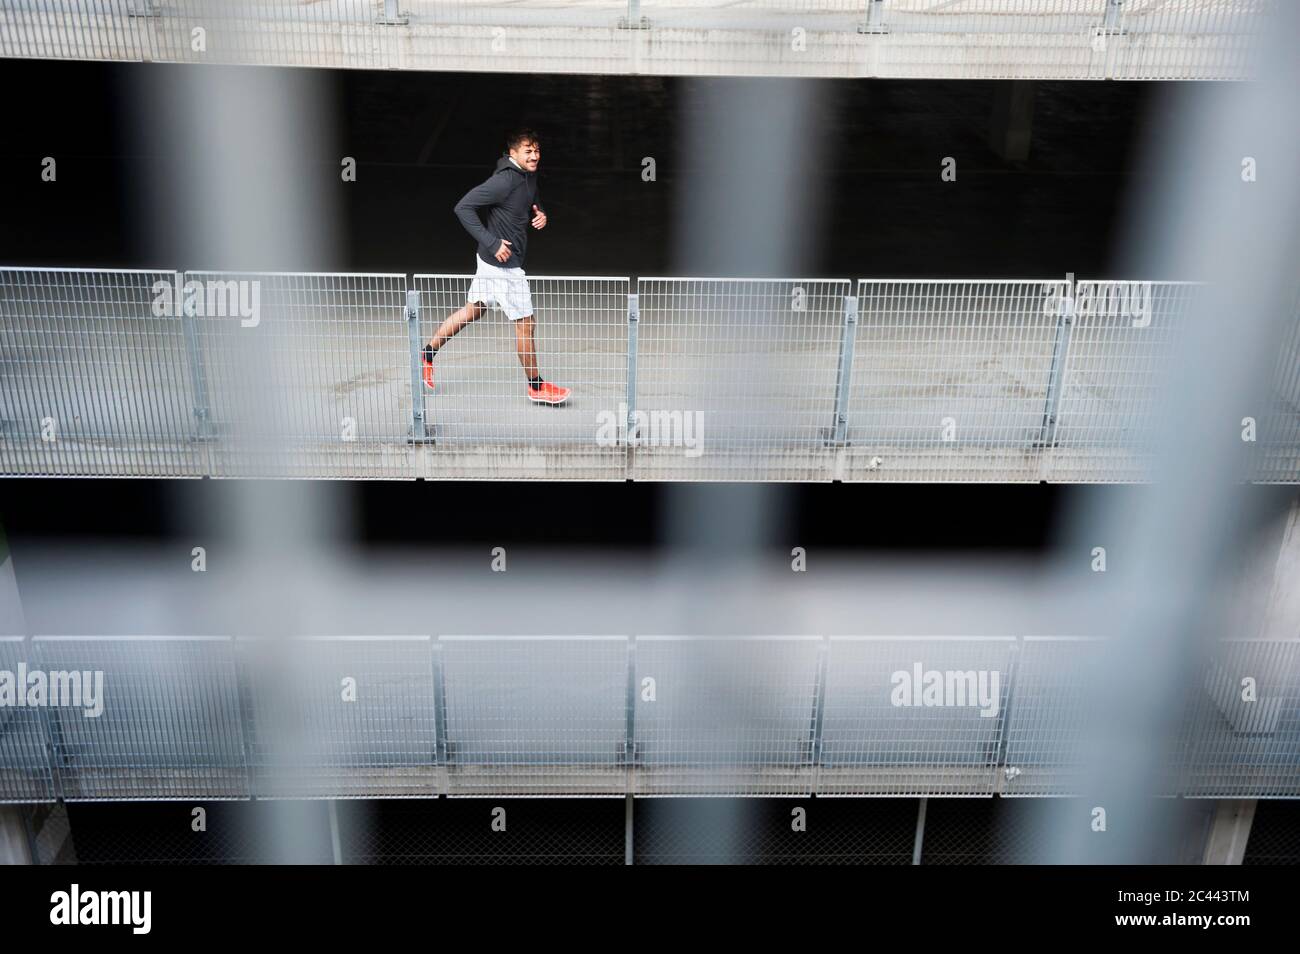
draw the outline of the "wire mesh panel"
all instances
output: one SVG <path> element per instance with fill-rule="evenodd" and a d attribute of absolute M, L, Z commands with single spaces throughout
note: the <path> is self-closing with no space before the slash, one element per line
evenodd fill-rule
<path fill-rule="evenodd" d="M 589 479 L 625 479 L 626 454 L 617 417 L 627 398 L 628 278 L 534 277 L 497 289 L 487 280 L 474 287 L 472 275 L 415 275 L 414 286 L 421 296 L 421 348 L 457 313 L 464 322 L 471 287 L 486 307 L 439 349 L 434 361 L 434 389 L 423 388 L 422 398 L 435 443 L 424 448 L 420 474 L 428 478 L 463 477 Z M 542 379 L 572 391 L 560 405 L 533 402 L 523 361 L 531 348 Z M 534 315 L 531 341 L 524 311 Z"/>
<path fill-rule="evenodd" d="M 1240 798 L 1300 797 L 1300 641 L 1224 641 L 1217 645 L 1202 684 L 1188 688 L 1195 700 L 1190 717 L 1183 722 L 1182 764 L 1177 781 L 1179 793 L 1193 797 Z"/>
<path fill-rule="evenodd" d="M 409 436 L 412 402 L 404 275 L 397 274 L 245 273 L 186 272 L 184 309 L 195 314 L 202 385 L 200 399 L 207 409 L 212 475 L 226 477 L 414 478 L 415 470 Z"/>
<path fill-rule="evenodd" d="M 50 686 L 49 724 L 63 796 L 68 800 L 109 799 L 241 798 L 249 795 L 240 728 L 236 679 L 230 639 L 215 637 L 38 637 L 32 641 Z M 71 690 L 80 676 L 80 697 L 54 705 L 54 686 L 61 680 Z"/>
<path fill-rule="evenodd" d="M 314 3 L 256 0 L 11 0 L 0 13 L 0 55 L 376 69 L 380 68 L 482 70 L 485 55 L 506 54 L 515 69 L 532 72 L 879 76 L 964 79 L 1237 79 L 1249 77 L 1256 37 L 1267 24 L 1268 0 L 942 0 L 639 0 L 588 0 L 571 6 L 538 0 L 332 0 Z M 807 46 L 792 57 L 788 32 L 796 25 L 810 34 Z M 639 29 L 621 29 L 632 18 Z"/>
<path fill-rule="evenodd" d="M 691 638 L 646 636 L 636 638 L 634 695 L 635 783 L 637 793 L 660 795 L 804 795 L 812 793 L 816 716 L 821 683 L 820 637 Z"/>
<path fill-rule="evenodd" d="M 829 480 L 832 476 L 836 388 L 849 288 L 848 281 L 813 279 L 713 279 L 643 278 L 638 280 L 637 372 L 632 432 L 631 475 L 638 480 Z"/>
<path fill-rule="evenodd" d="M 9 0 L 0 11 L 0 56 L 84 60 L 141 60 L 149 35 L 141 29 L 141 21 L 131 13 L 146 6 L 146 0 Z"/>
<path fill-rule="evenodd" d="M 1107 62 L 1105 49 L 1094 41 L 1104 22 L 1106 0 L 953 0 L 936 4 L 933 0 L 887 0 L 868 28 L 875 31 L 873 74 L 891 77 L 977 79 L 1105 79 Z"/>
<path fill-rule="evenodd" d="M 435 796 L 446 788 L 436 763 L 436 703 L 430 637 L 357 637 L 238 640 L 243 692 L 242 704 L 255 796 L 281 798 Z"/>
<path fill-rule="evenodd" d="M 440 639 L 445 706 L 446 756 L 451 794 L 578 795 L 624 794 L 627 790 L 627 707 L 628 653 L 626 637 L 444 637 Z"/>
<path fill-rule="evenodd" d="M 1117 28 L 1104 37 L 1116 47 L 1109 74 L 1112 78 L 1135 80 L 1231 80 L 1251 78 L 1261 39 L 1271 20 L 1278 0 L 1150 0 L 1144 3 L 1122 3 Z"/>
<path fill-rule="evenodd" d="M 1090 710 L 1098 693 L 1089 676 L 1097 652 L 1101 650 L 1100 640 L 1080 637 L 1025 637 L 1019 647 L 1014 690 L 1007 722 L 1002 791 L 1003 796 L 1062 796 L 1078 794 L 1086 761 L 1084 746 Z"/>
<path fill-rule="evenodd" d="M 865 280 L 858 285 L 859 315 L 848 405 L 846 480 L 903 481 L 1033 481 L 1039 479 L 1041 447 L 1055 355 L 1059 351 L 1060 322 L 1052 304 L 1063 283 L 1029 281 Z"/>
<path fill-rule="evenodd" d="M 0 636 L 0 680 L 10 683 L 11 698 L 5 698 L 6 693 L 0 692 L 0 748 L 0 802 L 53 801 L 55 794 L 42 709 L 18 704 L 26 699 L 28 689 L 25 678 L 20 680 L 19 674 L 25 667 L 38 668 L 29 641 L 19 636 Z"/>
<path fill-rule="evenodd" d="M 1256 453 L 1253 474 L 1256 481 L 1267 483 L 1300 483 L 1300 300 L 1299 298 L 1284 332 L 1269 393 L 1269 405 L 1259 417 Z"/>
<path fill-rule="evenodd" d="M 1065 359 L 1065 369 L 1048 477 L 1055 482 L 1133 482 L 1149 480 L 1159 417 L 1169 412 L 1167 398 L 1176 346 L 1201 285 L 1190 283 L 1130 281 L 1080 281 L 1075 289 L 1073 325 Z"/>
<path fill-rule="evenodd" d="M 0 471 L 7 475 L 184 476 L 200 473 L 200 461 L 193 442 L 194 423 L 183 322 L 173 308 L 177 274 L 171 271 L 0 268 Z"/>
<path fill-rule="evenodd" d="M 1011 688 L 1011 673 L 1015 640 L 1011 637 L 918 638 L 832 637 L 829 644 L 820 764 L 816 791 L 818 795 L 993 795 L 1001 740 Z"/>

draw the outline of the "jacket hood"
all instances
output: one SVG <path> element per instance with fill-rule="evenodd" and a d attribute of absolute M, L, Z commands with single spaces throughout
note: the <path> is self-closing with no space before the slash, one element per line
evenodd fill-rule
<path fill-rule="evenodd" d="M 498 172 L 504 169 L 509 169 L 515 171 L 520 172 L 526 176 L 533 174 L 517 166 L 508 155 L 500 157 L 496 164 L 494 172 Z"/>

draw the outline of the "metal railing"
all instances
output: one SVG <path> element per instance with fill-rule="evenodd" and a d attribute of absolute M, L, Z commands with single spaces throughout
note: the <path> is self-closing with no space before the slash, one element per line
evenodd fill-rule
<path fill-rule="evenodd" d="M 531 404 L 520 353 L 524 336 L 494 307 L 446 342 L 437 355 L 433 391 L 422 380 L 422 348 L 446 317 L 464 306 L 471 277 L 449 275 L 241 273 L 0 268 L 0 475 L 75 476 L 637 480 L 1129 482 L 1149 480 L 1171 364 L 1200 285 L 1177 282 L 1066 280 L 901 280 L 753 279 L 530 277 L 536 321 L 535 350 L 542 377 L 573 389 L 562 406 Z M 1280 348 L 1269 399 L 1242 423 L 1242 478 L 1271 483 L 1300 483 L 1300 315 L 1298 310 Z"/>
<path fill-rule="evenodd" d="M 1094 696 L 1078 677 L 1104 647 L 1104 639 L 1049 637 L 545 637 L 409 636 L 268 640 L 180 637 L 54 637 L 0 640 L 0 670 L 63 671 L 102 672 L 101 713 L 92 717 L 78 705 L 0 706 L 0 801 L 295 798 L 487 796 L 1072 796 L 1080 793 Z M 1167 793 L 1195 797 L 1300 797 L 1300 642 L 1224 640 L 1181 696 L 1178 740 L 1167 756 Z M 1240 689 L 1249 678 L 1256 694 L 1247 702 Z"/>
<path fill-rule="evenodd" d="M 492 57 L 507 56 L 515 70 L 536 72 L 873 76 L 892 78 L 1214 80 L 1251 78 L 1256 40 L 1267 28 L 1274 0 L 949 0 L 742 0 L 603 0 L 578 6 L 486 0 L 335 0 L 325 5 L 276 0 L 6 0 L 0 10 L 0 56 L 156 62 L 275 65 L 365 69 L 482 70 Z"/>

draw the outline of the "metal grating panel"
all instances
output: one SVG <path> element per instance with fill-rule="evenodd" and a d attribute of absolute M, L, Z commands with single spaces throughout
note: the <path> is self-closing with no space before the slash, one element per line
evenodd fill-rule
<path fill-rule="evenodd" d="M 1131 482 L 1149 480 L 1154 439 L 1160 416 L 1170 411 L 1164 399 L 1178 339 L 1194 299 L 1204 285 L 1175 282 L 1080 281 L 1076 285 L 1073 327 L 1065 359 L 1065 374 L 1049 474 L 1054 482 Z"/>
<path fill-rule="evenodd" d="M 1252 76 L 1258 38 L 1268 24 L 1271 0 L 818 0 L 591 0 L 566 6 L 538 0 L 342 0 L 307 4 L 268 0 L 13 0 L 0 13 L 0 56 L 376 69 L 483 70 L 486 57 L 506 55 L 515 69 L 535 73 L 636 73 L 666 75 L 774 75 L 972 79 L 1240 79 Z M 206 31 L 204 45 L 196 50 L 190 30 L 199 25 Z M 804 30 L 805 45 L 795 44 L 793 30 Z"/>
<path fill-rule="evenodd" d="M 348 477 L 413 478 L 412 452 L 406 441 L 411 412 L 408 338 L 405 319 L 405 275 L 397 274 L 239 273 L 185 272 L 187 311 L 199 311 L 195 321 L 202 387 L 199 402 L 206 407 L 212 474 L 225 477 Z"/>
<path fill-rule="evenodd" d="M 572 795 L 621 795 L 627 791 L 627 723 L 628 640 L 621 636 L 579 638 L 509 637 L 442 637 L 439 642 L 445 693 L 446 756 L 451 794 Z"/>
<path fill-rule="evenodd" d="M 631 457 L 630 473 L 634 479 L 741 480 L 831 480 L 834 456 L 829 444 L 833 434 L 837 377 L 850 282 L 820 279 L 721 279 L 641 278 L 637 284 L 640 314 L 637 350 L 636 410 L 647 415 Z M 694 447 L 686 438 L 692 424 L 697 432 Z"/>
<path fill-rule="evenodd" d="M 1054 354 L 1058 346 L 1059 322 L 1051 304 L 1062 283 L 1049 281 L 863 280 L 858 285 L 859 315 L 848 407 L 848 454 L 845 480 L 904 481 L 1037 481 L 1040 475 L 1039 446 L 1043 438 Z"/>
<path fill-rule="evenodd" d="M 446 791 L 436 760 L 436 706 L 431 639 L 426 636 L 407 637 L 328 637 L 293 639 L 239 640 L 243 713 L 250 763 L 254 771 L 254 794 L 260 797 L 288 798 L 433 796 Z"/>
<path fill-rule="evenodd" d="M 1255 798 L 1300 797 L 1300 641 L 1225 641 L 1218 644 L 1201 684 L 1188 688 L 1195 701 L 1189 718 L 1183 722 L 1184 743 L 1177 790 L 1189 797 L 1228 798 Z M 1254 680 L 1255 701 L 1244 701 L 1244 679 Z"/>
<path fill-rule="evenodd" d="M 816 790 L 818 795 L 992 795 L 995 790 L 1000 745 L 1011 689 L 1012 660 L 1016 644 L 1013 637 L 898 638 L 880 637 L 832 637 L 829 644 L 820 769 Z M 939 695 L 921 696 L 929 672 L 940 673 Z M 981 676 L 992 705 L 984 709 L 977 703 Z M 942 691 L 951 682 L 951 695 Z M 962 674 L 949 680 L 945 673 Z M 922 679 L 914 679 L 919 666 Z"/>
<path fill-rule="evenodd" d="M 498 306 L 490 304 L 486 312 L 449 340 L 435 356 L 435 389 L 420 391 L 435 443 L 421 457 L 421 476 L 432 479 L 470 477 L 623 480 L 626 475 L 626 452 L 618 417 L 627 400 L 629 280 L 624 277 L 527 277 L 535 318 L 535 348 L 540 374 L 547 381 L 573 389 L 570 398 L 559 407 L 531 403 L 517 348 L 517 327 Z M 473 277 L 468 275 L 415 275 L 414 282 L 421 308 L 419 347 L 423 348 L 447 317 L 465 306 Z"/>
<path fill-rule="evenodd" d="M 1084 758 L 1082 749 L 1089 705 L 1095 695 L 1088 681 L 1089 663 L 1099 649 L 1099 640 L 1080 637 L 1025 637 L 1019 647 L 1014 690 L 1007 722 L 1002 794 L 1006 796 L 1037 795 L 1067 796 L 1077 794 Z"/>
<path fill-rule="evenodd" d="M 653 795 L 806 795 L 812 793 L 815 728 L 821 681 L 820 637 L 701 638 L 647 636 L 636 638 L 634 725 L 637 794 Z M 648 679 L 653 679 L 654 700 L 647 699 Z"/>
<path fill-rule="evenodd" d="M 81 706 L 49 707 L 49 726 L 63 798 L 70 800 L 237 798 L 248 797 L 231 642 L 225 637 L 36 637 L 32 642 L 43 671 L 52 672 L 102 672 L 102 714 L 89 718 Z"/>
<path fill-rule="evenodd" d="M 0 268 L 0 473 L 11 475 L 184 476 L 202 473 L 192 440 L 192 409 L 182 321 L 167 307 L 178 276 L 171 271 Z"/>
<path fill-rule="evenodd" d="M 45 713 L 41 708 L 0 706 L 0 802 L 23 802 L 52 801 L 56 796 L 46 741 L 48 736 L 43 724 Z M 25 691 L 17 681 L 18 667 L 21 662 L 36 668 L 35 655 L 28 640 L 17 636 L 0 636 L 0 670 L 14 675 L 16 691 Z"/>

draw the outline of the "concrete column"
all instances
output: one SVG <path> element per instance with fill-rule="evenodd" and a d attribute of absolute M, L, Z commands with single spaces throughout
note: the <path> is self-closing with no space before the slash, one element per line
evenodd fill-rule
<path fill-rule="evenodd" d="M 30 865 L 34 863 L 31 852 L 27 829 L 23 814 L 26 810 L 23 806 L 13 805 L 0 805 L 0 865 Z"/>
<path fill-rule="evenodd" d="M 1203 863 L 1207 865 L 1241 865 L 1244 857 L 1257 802 L 1253 800 L 1220 800 L 1217 805 L 1204 856 Z"/>
<path fill-rule="evenodd" d="M 1029 157 L 1035 93 L 1034 81 L 1011 81 L 996 82 L 990 122 L 989 143 L 991 149 L 1004 160 L 1023 161 Z"/>

